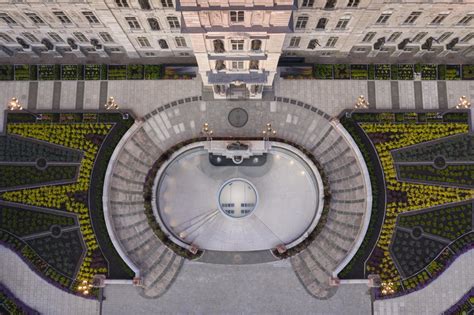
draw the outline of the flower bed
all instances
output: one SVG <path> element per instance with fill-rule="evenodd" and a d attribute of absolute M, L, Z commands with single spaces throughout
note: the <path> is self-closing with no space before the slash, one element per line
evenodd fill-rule
<path fill-rule="evenodd" d="M 473 287 L 458 301 L 452 306 L 447 310 L 442 313 L 442 315 L 463 315 L 472 314 L 474 311 L 474 287 Z"/>
<path fill-rule="evenodd" d="M 446 65 L 445 76 L 445 80 L 461 80 L 461 69 L 460 65 Z"/>
<path fill-rule="evenodd" d="M 456 134 L 467 133 L 468 125 L 466 120 L 462 123 L 431 122 L 421 123 L 411 117 L 417 118 L 417 114 L 405 113 L 401 115 L 396 115 L 392 113 L 353 113 L 352 119 L 361 121 L 359 124 L 368 136 L 376 150 L 383 170 L 387 196 L 387 203 L 385 209 L 385 215 L 377 242 L 366 263 L 366 274 L 378 274 L 385 281 L 389 281 L 394 283 L 395 296 L 408 291 L 405 284 L 411 288 L 418 288 L 432 277 L 424 270 L 416 273 L 417 269 L 425 267 L 434 260 L 439 262 L 437 255 L 442 252 L 447 243 L 433 243 L 423 235 L 418 235 L 413 239 L 411 233 L 403 230 L 396 229 L 396 219 L 399 214 L 455 202 L 461 202 L 472 198 L 472 191 L 456 187 L 446 187 L 399 182 L 396 177 L 396 172 L 391 150 L 406 147 L 411 145 L 445 137 Z M 398 269 L 393 257 L 390 253 L 390 246 L 393 242 L 396 246 L 395 252 L 399 252 L 398 259 L 406 262 L 402 270 Z M 450 232 L 450 225 L 445 225 L 446 229 L 440 228 L 445 233 Z M 381 298 L 381 293 L 377 290 L 376 296 Z M 426 248 L 431 247 L 431 251 L 423 252 Z M 395 122 L 402 119 L 408 122 Z M 404 251 L 403 248 L 412 248 Z M 418 247 L 418 252 L 414 249 Z"/>
<path fill-rule="evenodd" d="M 79 78 L 79 69 L 78 65 L 62 65 L 61 68 L 61 79 L 64 80 L 78 80 Z"/>
<path fill-rule="evenodd" d="M 70 216 L 64 216 L 57 214 L 46 212 L 35 211 L 18 207 L 8 206 L 0 206 L 1 212 L 0 214 L 1 220 L 0 228 L 19 237 L 21 237 L 43 232 L 47 232 L 53 226 L 68 227 L 76 225 L 74 219 Z"/>
<path fill-rule="evenodd" d="M 99 65 L 85 65 L 84 68 L 84 79 L 87 80 L 100 80 L 101 78 L 101 66 Z"/>
<path fill-rule="evenodd" d="M 375 79 L 378 80 L 390 80 L 391 78 L 391 66 L 388 64 L 379 64 L 375 65 Z"/>
<path fill-rule="evenodd" d="M 0 165 L 0 171 L 2 175 L 0 178 L 0 189 L 12 189 L 24 186 L 29 186 L 48 185 L 57 181 L 71 181 L 75 178 L 78 168 L 77 166 L 48 166 L 44 169 L 40 169 L 35 166 L 7 165 Z"/>
<path fill-rule="evenodd" d="M 324 79 L 322 80 L 329 79 L 333 79 L 333 65 L 329 64 L 315 64 L 313 70 L 313 75 L 315 79 Z"/>
<path fill-rule="evenodd" d="M 334 67 L 334 79 L 350 79 L 351 74 L 350 71 L 350 65 L 340 64 L 335 64 Z"/>
<path fill-rule="evenodd" d="M 366 65 L 351 65 L 351 79 L 360 80 L 367 80 L 368 78 L 368 66 Z"/>
<path fill-rule="evenodd" d="M 437 78 L 437 67 L 438 66 L 429 64 L 431 65 L 423 64 L 425 65 L 420 65 L 420 69 L 419 73 L 421 73 L 421 76 L 422 80 L 436 80 Z"/>
<path fill-rule="evenodd" d="M 38 80 L 60 80 L 61 70 L 60 65 L 38 65 Z"/>
<path fill-rule="evenodd" d="M 398 67 L 398 80 L 413 80 L 414 78 L 414 72 L 413 65 L 409 64 L 399 64 Z"/>
<path fill-rule="evenodd" d="M 14 80 L 14 67 L 11 65 L 0 65 L 0 81 L 9 81 Z"/>
<path fill-rule="evenodd" d="M 126 80 L 127 78 L 127 66 L 125 65 L 109 65 L 108 68 L 108 79 L 111 80 Z"/>
<path fill-rule="evenodd" d="M 162 75 L 162 66 L 160 65 L 145 65 L 144 68 L 144 79 L 147 80 L 153 80 L 160 79 Z"/>
<path fill-rule="evenodd" d="M 397 80 L 399 79 L 398 74 L 399 70 L 398 65 L 394 64 L 393 64 L 390 66 L 391 80 Z"/>
<path fill-rule="evenodd" d="M 108 274 L 109 270 L 108 263 L 104 257 L 97 241 L 97 236 L 92 226 L 91 202 L 95 202 L 95 198 L 88 198 L 90 193 L 92 172 L 99 149 L 116 122 L 110 122 L 110 118 L 116 119 L 117 115 L 122 121 L 121 114 L 99 114 L 96 118 L 100 122 L 76 123 L 14 123 L 8 118 L 7 129 L 8 133 L 31 137 L 84 152 L 77 181 L 71 184 L 63 185 L 56 185 L 5 192 L 0 197 L 5 200 L 21 204 L 60 210 L 75 213 L 78 217 L 79 228 L 71 231 L 62 231 L 50 226 L 50 232 L 41 237 L 28 239 L 27 244 L 18 238 L 11 235 L 6 236 L 0 225 L 0 238 L 21 253 L 22 257 L 28 261 L 34 268 L 53 283 L 75 293 L 82 280 L 90 281 L 95 274 Z M 109 262 L 118 268 L 123 268 L 124 262 L 120 258 Z M 107 148 L 113 151 L 118 139 Z M 130 125 L 129 123 L 119 136 L 118 140 Z M 104 216 L 95 210 L 94 216 Z M 107 248 L 108 252 L 115 250 L 111 248 Z M 106 233 L 100 237 L 109 237 Z M 102 161 L 107 165 L 108 159 Z"/>
<path fill-rule="evenodd" d="M 130 80 L 143 80 L 144 78 L 144 66 L 142 65 L 128 65 L 127 68 L 127 79 Z"/>
<path fill-rule="evenodd" d="M 23 81 L 30 80 L 30 69 L 29 65 L 15 65 L 14 68 L 15 74 L 15 78 L 13 78 L 17 81 Z"/>
<path fill-rule="evenodd" d="M 438 185 L 460 187 L 474 188 L 474 165 L 448 165 L 441 169 L 432 165 L 397 165 L 397 172 L 399 180 L 423 184 L 428 183 L 434 185 Z"/>
<path fill-rule="evenodd" d="M 462 80 L 474 80 L 474 65 L 462 65 Z"/>

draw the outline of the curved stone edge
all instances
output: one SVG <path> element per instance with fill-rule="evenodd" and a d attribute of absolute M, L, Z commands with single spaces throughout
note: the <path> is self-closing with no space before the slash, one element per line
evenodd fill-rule
<path fill-rule="evenodd" d="M 175 281 L 183 266 L 185 262 L 184 258 L 180 256 L 175 254 L 178 259 L 180 259 L 179 265 L 176 271 L 173 275 L 171 279 L 167 284 L 165 287 L 163 287 L 157 295 L 147 295 L 145 287 L 138 288 L 138 294 L 142 297 L 148 299 L 156 299 L 164 295 Z"/>
<path fill-rule="evenodd" d="M 102 199 L 104 216 L 105 221 L 107 230 L 113 245 L 122 259 L 133 271 L 137 277 L 140 275 L 140 270 L 129 258 L 125 252 L 116 236 L 113 223 L 109 219 L 110 213 L 109 207 L 110 201 L 109 195 L 110 189 L 110 179 L 114 170 L 115 165 L 121 152 L 128 141 L 138 130 L 144 124 L 141 122 L 135 122 L 124 135 L 117 145 L 109 161 L 106 172 L 104 182 Z"/>
<path fill-rule="evenodd" d="M 363 223 L 362 227 L 359 232 L 358 236 L 354 245 L 345 258 L 339 264 L 333 272 L 331 276 L 335 277 L 346 267 L 355 255 L 359 249 L 364 239 L 367 232 L 370 221 L 372 209 L 372 190 L 370 178 L 367 166 L 360 150 L 354 140 L 342 125 L 339 121 L 334 121 L 330 123 L 344 136 L 345 140 L 351 147 L 357 158 L 358 164 L 362 171 L 366 188 L 366 209 Z"/>

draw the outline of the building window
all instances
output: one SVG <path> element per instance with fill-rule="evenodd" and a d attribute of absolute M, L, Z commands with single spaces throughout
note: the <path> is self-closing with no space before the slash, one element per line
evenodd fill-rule
<path fill-rule="evenodd" d="M 35 13 L 25 13 L 30 19 L 34 24 L 45 24 L 42 18 Z"/>
<path fill-rule="evenodd" d="M 258 70 L 259 68 L 259 61 L 257 60 L 251 60 L 249 64 L 249 69 L 252 70 Z"/>
<path fill-rule="evenodd" d="M 52 41 L 59 42 L 64 42 L 64 41 L 57 33 L 53 32 L 48 32 L 48 35 L 54 40 Z"/>
<path fill-rule="evenodd" d="M 313 7 L 314 3 L 314 0 L 303 0 L 302 5 L 302 7 Z"/>
<path fill-rule="evenodd" d="M 0 13 L 0 19 L 4 22 L 8 24 L 17 24 L 16 21 L 7 14 L 5 13 Z"/>
<path fill-rule="evenodd" d="M 231 40 L 231 47 L 233 51 L 240 51 L 244 50 L 244 40 Z"/>
<path fill-rule="evenodd" d="M 146 10 L 151 10 L 151 6 L 148 0 L 138 0 L 139 4 L 141 9 Z"/>
<path fill-rule="evenodd" d="M 110 34 L 107 32 L 100 32 L 99 35 L 105 43 L 113 43 L 114 41 Z"/>
<path fill-rule="evenodd" d="M 308 19 L 310 19 L 306 16 L 301 16 L 299 17 L 298 17 L 295 28 L 298 30 L 305 29 L 307 25 Z"/>
<path fill-rule="evenodd" d="M 469 33 L 460 40 L 461 43 L 469 43 L 474 37 L 474 33 Z"/>
<path fill-rule="evenodd" d="M 345 16 L 345 17 L 340 18 L 339 22 L 338 20 L 336 27 L 334 28 L 338 30 L 345 30 L 350 20 L 350 18 L 349 16 Z"/>
<path fill-rule="evenodd" d="M 140 29 L 141 27 L 138 21 L 135 17 L 126 17 L 125 20 L 126 20 L 128 24 L 131 29 Z"/>
<path fill-rule="evenodd" d="M 215 69 L 219 71 L 221 70 L 225 70 L 226 68 L 226 66 L 224 60 L 216 60 L 216 62 Z"/>
<path fill-rule="evenodd" d="M 5 42 L 13 42 L 14 40 L 8 35 L 4 33 L 0 33 L 0 39 L 4 41 Z"/>
<path fill-rule="evenodd" d="M 316 46 L 320 46 L 320 45 L 317 39 L 313 39 L 311 40 L 310 40 L 308 44 L 307 49 L 312 49 L 312 50 L 316 48 Z"/>
<path fill-rule="evenodd" d="M 436 40 L 440 43 L 444 41 L 448 38 L 454 33 L 452 32 L 446 32 L 444 33 Z"/>
<path fill-rule="evenodd" d="M 316 30 L 324 30 L 326 26 L 328 19 L 324 18 L 320 18 L 318 21 L 316 28 Z"/>
<path fill-rule="evenodd" d="M 172 0 L 161 0 L 162 7 L 167 8 L 169 7 L 170 8 L 174 7 Z"/>
<path fill-rule="evenodd" d="M 173 16 L 169 17 L 167 17 L 168 22 L 171 29 L 178 29 L 180 28 L 180 24 L 178 18 Z"/>
<path fill-rule="evenodd" d="M 159 31 L 160 29 L 159 23 L 158 23 L 157 19 L 153 18 L 148 18 L 147 20 L 151 29 L 151 30 L 155 31 Z"/>
<path fill-rule="evenodd" d="M 400 37 L 402 33 L 400 32 L 395 32 L 393 33 L 389 36 L 389 37 L 387 41 L 390 42 L 394 42 Z"/>
<path fill-rule="evenodd" d="M 231 64 L 231 69 L 236 70 L 243 70 L 244 68 L 244 62 L 242 61 L 232 61 Z"/>
<path fill-rule="evenodd" d="M 458 23 L 458 25 L 468 25 L 474 18 L 474 14 L 469 14 L 467 15 L 461 19 Z"/>
<path fill-rule="evenodd" d="M 100 23 L 96 16 L 95 16 L 93 12 L 89 11 L 83 11 L 82 13 L 91 25 L 92 24 L 98 24 Z"/>
<path fill-rule="evenodd" d="M 187 47 L 187 45 L 184 37 L 177 37 L 175 38 L 176 46 L 179 47 Z"/>
<path fill-rule="evenodd" d="M 327 9 L 331 9 L 335 7 L 336 6 L 336 2 L 338 1 L 335 0 L 327 0 L 324 8 Z"/>
<path fill-rule="evenodd" d="M 251 43 L 251 50 L 254 51 L 260 51 L 262 46 L 262 41 L 257 39 L 256 40 L 252 40 Z"/>
<path fill-rule="evenodd" d="M 72 24 L 72 22 L 66 14 L 62 11 L 54 11 L 53 13 L 58 19 L 61 23 L 66 24 Z"/>
<path fill-rule="evenodd" d="M 151 47 L 151 45 L 149 41 L 146 37 L 138 37 L 137 40 L 141 48 L 142 47 Z"/>
<path fill-rule="evenodd" d="M 330 48 L 335 47 L 336 43 L 337 43 L 338 37 L 330 37 L 327 42 L 325 46 L 326 47 Z"/>
<path fill-rule="evenodd" d="M 219 39 L 215 39 L 214 41 L 213 39 L 213 44 L 214 52 L 217 53 L 221 53 L 225 52 L 224 43 L 223 41 Z"/>
<path fill-rule="evenodd" d="M 128 0 L 115 0 L 117 6 L 120 7 L 124 7 L 128 8 L 129 6 L 128 2 L 126 1 Z"/>
<path fill-rule="evenodd" d="M 386 23 L 389 19 L 391 17 L 391 13 L 383 13 L 385 14 L 381 14 L 378 18 L 376 22 L 376 24 L 386 24 Z"/>
<path fill-rule="evenodd" d="M 433 24 L 438 25 L 442 23 L 448 15 L 449 14 L 441 14 L 437 15 L 432 21 L 431 24 Z"/>
<path fill-rule="evenodd" d="M 80 32 L 74 32 L 73 34 L 79 42 L 88 42 L 88 40 L 86 36 L 82 33 Z"/>
<path fill-rule="evenodd" d="M 421 32 L 417 34 L 412 40 L 412 42 L 416 43 L 421 41 L 427 34 L 427 32 Z"/>
<path fill-rule="evenodd" d="M 161 49 L 169 49 L 169 47 L 166 41 L 167 40 L 161 39 L 158 42 L 158 43 Z"/>
<path fill-rule="evenodd" d="M 404 24 L 414 24 L 414 23 L 421 14 L 421 12 L 415 11 L 413 12 L 411 12 L 409 16 L 405 19 Z"/>
<path fill-rule="evenodd" d="M 230 11 L 230 21 L 234 23 L 243 22 L 244 22 L 244 11 Z"/>
<path fill-rule="evenodd" d="M 360 0 L 349 0 L 349 3 L 348 1 L 347 7 L 358 7 L 358 6 L 360 2 Z"/>
<path fill-rule="evenodd" d="M 301 39 L 301 37 L 291 37 L 289 45 L 289 47 L 294 48 L 295 48 L 299 47 Z"/>
<path fill-rule="evenodd" d="M 368 43 L 372 41 L 376 34 L 376 32 L 370 32 L 366 33 L 366 34 L 362 40 L 362 42 L 364 42 Z"/>
<path fill-rule="evenodd" d="M 37 43 L 40 41 L 32 34 L 27 32 L 23 32 L 25 33 L 22 33 L 22 36 L 26 38 L 26 39 L 32 43 Z"/>

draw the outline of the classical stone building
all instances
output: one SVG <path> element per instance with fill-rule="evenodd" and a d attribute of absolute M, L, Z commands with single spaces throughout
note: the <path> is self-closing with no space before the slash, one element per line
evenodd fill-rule
<path fill-rule="evenodd" d="M 399 62 L 419 60 L 438 62 L 468 62 L 474 58 L 474 0 L 432 0 L 428 1 L 398 0 L 300 0 L 294 2 L 290 0 L 180 0 L 39 0 L 0 0 L 0 61 L 5 62 L 35 62 L 71 60 L 79 62 L 116 59 L 128 62 L 167 62 L 171 59 L 196 60 L 205 85 L 213 88 L 216 97 L 246 96 L 258 99 L 265 87 L 271 86 L 280 56 L 303 57 L 308 61 L 331 62 L 337 61 L 374 63 L 379 62 Z"/>

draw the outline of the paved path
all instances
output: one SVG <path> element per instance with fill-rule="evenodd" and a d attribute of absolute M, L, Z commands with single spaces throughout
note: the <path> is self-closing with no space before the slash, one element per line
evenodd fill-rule
<path fill-rule="evenodd" d="M 133 314 L 303 314 L 315 314 L 334 315 L 338 314 L 367 315 L 371 312 L 370 296 L 366 294 L 369 288 L 365 285 L 341 286 L 335 296 L 329 300 L 318 300 L 308 295 L 297 279 L 288 261 L 253 265 L 216 265 L 191 262 L 187 261 L 172 287 L 161 297 L 157 299 L 145 299 L 138 295 L 136 289 L 130 286 L 116 285 L 110 285 L 105 288 L 106 299 L 103 305 L 103 314 L 108 315 Z"/>
<path fill-rule="evenodd" d="M 77 314 L 86 315 L 99 314 L 99 304 L 97 301 L 85 299 L 65 292 L 55 287 L 44 280 L 34 272 L 12 251 L 1 245 L 0 246 L 0 282 L 7 286 L 14 295 L 26 304 L 43 314 L 52 315 L 56 314 L 61 315 L 66 314 L 70 315 Z"/>
<path fill-rule="evenodd" d="M 474 250 L 471 250 L 460 257 L 432 283 L 423 289 L 401 297 L 382 301 L 376 301 L 374 304 L 374 314 L 379 315 L 425 315 L 440 314 L 458 301 L 474 284 L 474 270 L 473 266 L 474 258 Z"/>

